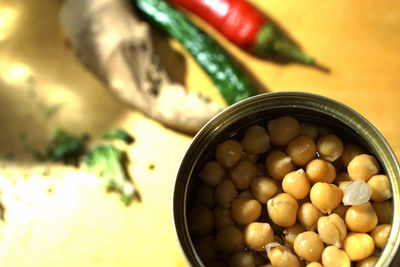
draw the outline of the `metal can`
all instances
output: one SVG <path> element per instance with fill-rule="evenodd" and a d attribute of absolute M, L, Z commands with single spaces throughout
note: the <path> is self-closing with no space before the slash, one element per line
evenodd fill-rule
<path fill-rule="evenodd" d="M 196 185 L 198 170 L 213 154 L 217 145 L 226 139 L 238 136 L 248 127 L 253 124 L 264 123 L 271 119 L 285 115 L 290 115 L 303 122 L 310 122 L 330 127 L 338 131 L 341 136 L 349 136 L 360 144 L 368 151 L 376 157 L 382 167 L 383 172 L 388 175 L 393 193 L 393 213 L 392 225 L 389 239 L 375 266 L 400 266 L 400 255 L 398 251 L 400 243 L 400 167 L 393 152 L 383 137 L 374 126 L 358 113 L 343 104 L 328 98 L 308 93 L 292 92 L 278 92 L 258 95 L 247 99 L 229 107 L 210 120 L 197 134 L 192 141 L 182 160 L 176 179 L 173 196 L 173 216 L 176 234 L 188 263 L 193 266 L 204 266 L 195 250 L 189 233 L 187 221 L 187 209 L 192 197 L 192 191 Z"/>

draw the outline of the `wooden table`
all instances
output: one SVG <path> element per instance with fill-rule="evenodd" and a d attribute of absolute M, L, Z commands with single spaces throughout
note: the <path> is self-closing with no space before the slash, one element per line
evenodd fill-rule
<path fill-rule="evenodd" d="M 191 138 L 168 129 L 125 106 L 111 96 L 104 86 L 75 59 L 73 52 L 65 43 L 58 21 L 59 0 L 2 0 L 0 6 L 0 155 L 14 154 L 12 161 L 4 157 L 1 161 L 0 182 L 1 198 L 6 208 L 6 221 L 0 223 L 0 266 L 187 266 L 175 236 L 171 215 L 171 198 L 175 173 Z M 200 24 L 210 32 L 270 91 L 302 91 L 319 94 L 338 100 L 359 112 L 378 128 L 392 147 L 396 155 L 400 158 L 400 48 L 400 2 L 396 0 L 352 0 L 305 1 L 253 0 L 254 4 L 273 18 L 299 42 L 305 50 L 331 69 L 331 74 L 295 64 L 282 65 L 257 59 L 238 50 L 205 25 Z M 136 136 L 136 142 L 127 148 L 131 161 L 129 168 L 142 195 L 142 201 L 125 208 L 116 195 L 105 193 L 98 178 L 73 168 L 57 164 L 36 163 L 25 149 L 21 142 L 23 138 L 37 147 L 45 147 L 56 126 L 79 133 L 88 132 L 95 141 L 104 130 L 123 126 Z M 216 102 L 223 102 L 206 76 L 180 46 L 171 41 L 172 46 L 185 57 L 185 63 L 171 75 L 185 82 L 190 90 L 198 90 L 209 94 Z M 148 168 L 151 162 L 157 165 L 153 171 Z M 180 58 L 170 57 L 171 62 Z"/>

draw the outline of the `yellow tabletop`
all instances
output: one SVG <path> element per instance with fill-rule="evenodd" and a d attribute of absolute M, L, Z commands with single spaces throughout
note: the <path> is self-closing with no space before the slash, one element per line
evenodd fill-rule
<path fill-rule="evenodd" d="M 175 236 L 171 213 L 171 199 L 175 174 L 191 137 L 170 130 L 121 103 L 111 95 L 103 85 L 77 61 L 71 48 L 66 43 L 58 22 L 58 13 L 62 1 L 48 0 L 1 0 L 0 5 L 0 113 L 0 179 L 1 199 L 6 208 L 6 221 L 0 223 L 0 266 L 187 266 Z M 330 74 L 295 64 L 283 65 L 254 58 L 229 44 L 206 25 L 199 23 L 220 41 L 268 91 L 302 91 L 324 95 L 346 104 L 366 117 L 385 137 L 398 157 L 400 157 L 400 48 L 400 0 L 352 0 L 303 1 L 255 0 L 251 1 L 269 15 L 311 54 L 331 69 Z M 68 166 L 35 162 L 23 146 L 23 139 L 37 147 L 44 147 L 57 126 L 78 133 L 86 132 L 96 140 L 103 131 L 122 126 L 135 136 L 136 142 L 127 148 L 131 160 L 129 168 L 143 199 L 126 208 L 114 194 L 106 194 L 98 178 L 87 173 Z M 180 65 L 179 69 L 172 70 L 172 77 L 183 82 L 192 90 L 204 92 L 221 104 L 222 100 L 207 77 L 179 45 L 163 40 L 160 44 L 159 52 L 162 59 L 168 58 L 170 66 Z M 184 64 L 170 63 L 181 58 L 163 54 L 163 47 L 169 44 L 184 56 Z M 11 161 L 4 156 L 10 153 L 15 156 Z M 153 163 L 157 166 L 152 171 L 148 166 Z"/>

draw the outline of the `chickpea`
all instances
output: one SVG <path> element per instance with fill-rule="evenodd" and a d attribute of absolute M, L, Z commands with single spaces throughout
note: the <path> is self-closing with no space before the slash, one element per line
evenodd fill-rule
<path fill-rule="evenodd" d="M 307 164 L 306 169 L 306 173 L 308 178 L 312 184 L 319 182 L 332 183 L 334 180 L 336 176 L 336 171 L 334 167 L 330 162 L 320 159 L 314 159 Z"/>
<path fill-rule="evenodd" d="M 344 166 L 347 167 L 351 160 L 356 156 L 361 154 L 365 154 L 365 150 L 363 148 L 356 144 L 352 143 L 345 143 L 344 145 L 344 149 L 341 158 L 341 160 Z"/>
<path fill-rule="evenodd" d="M 230 211 L 229 209 L 221 207 L 222 206 L 218 206 L 214 208 L 213 213 L 214 227 L 218 230 L 226 226 L 234 226 L 235 224 L 231 216 Z"/>
<path fill-rule="evenodd" d="M 231 253 L 239 251 L 243 249 L 244 247 L 243 233 L 237 228 L 233 226 L 226 226 L 218 231 L 216 237 L 216 243 L 217 249 L 223 252 L 227 253 Z"/>
<path fill-rule="evenodd" d="M 229 260 L 229 267 L 255 267 L 255 265 L 254 258 L 252 254 L 248 252 L 237 252 L 231 256 Z"/>
<path fill-rule="evenodd" d="M 245 227 L 245 228 L 243 232 L 244 238 L 246 245 L 255 250 L 256 250 L 260 251 L 265 250 L 265 245 L 274 241 L 274 234 L 273 230 L 269 224 L 267 223 L 254 222 L 249 224 Z"/>
<path fill-rule="evenodd" d="M 307 263 L 306 267 L 324 267 L 321 263 L 317 262 L 312 262 L 308 264 Z"/>
<path fill-rule="evenodd" d="M 292 163 L 292 160 L 288 155 L 281 151 L 277 150 L 278 151 L 271 152 L 266 159 L 265 163 L 267 171 L 271 177 L 277 179 L 282 180 L 286 174 L 292 171 L 294 167 Z"/>
<path fill-rule="evenodd" d="M 376 226 L 372 232 L 371 231 L 371 236 L 374 240 L 375 242 L 375 246 L 380 249 L 383 249 L 386 244 L 387 240 L 388 240 L 391 228 L 391 225 L 387 224 L 383 224 Z"/>
<path fill-rule="evenodd" d="M 267 202 L 267 206 L 269 218 L 277 225 L 285 227 L 289 227 L 295 224 L 296 220 L 296 216 L 298 209 L 298 204 L 296 200 L 289 194 L 285 193 L 282 193 L 277 195 L 271 199 Z"/>
<path fill-rule="evenodd" d="M 288 143 L 286 150 L 287 154 L 292 158 L 293 163 L 299 166 L 305 165 L 306 164 L 316 156 L 316 153 L 317 149 L 314 140 L 308 137 L 300 135 Z"/>
<path fill-rule="evenodd" d="M 381 224 L 391 224 L 393 216 L 393 206 L 391 201 L 387 200 L 386 201 L 376 202 L 372 203 L 374 204 L 372 205 L 376 213 L 378 218 L 378 222 Z"/>
<path fill-rule="evenodd" d="M 326 126 L 320 125 L 318 127 L 318 137 L 323 137 L 331 134 L 335 134 L 335 131 L 331 128 Z"/>
<path fill-rule="evenodd" d="M 355 206 L 351 206 L 347 211 L 345 217 L 345 221 L 347 226 L 351 231 L 363 233 L 368 232 L 375 228 L 378 222 L 377 216 L 370 202 L 368 202 L 363 204 Z"/>
<path fill-rule="evenodd" d="M 257 174 L 257 169 L 254 163 L 250 162 L 252 161 L 243 160 L 238 163 L 230 169 L 229 175 L 230 177 L 233 181 L 237 189 L 241 190 L 245 190 L 249 188 L 252 180 Z"/>
<path fill-rule="evenodd" d="M 373 241 L 372 237 L 365 233 L 356 233 L 352 232 L 347 235 L 343 242 L 343 248 L 349 257 L 351 261 L 359 261 L 365 259 L 370 256 L 374 252 L 375 248 L 374 239 Z"/>
<path fill-rule="evenodd" d="M 207 236 L 199 238 L 194 241 L 194 246 L 195 248 L 197 253 L 203 262 L 207 262 L 212 261 L 216 259 L 218 255 L 214 238 L 210 235 Z"/>
<path fill-rule="evenodd" d="M 380 169 L 379 165 L 375 158 L 373 156 L 365 154 L 361 154 L 356 156 L 352 159 L 348 165 L 347 169 L 349 175 L 353 181 L 358 180 L 362 180 L 366 182 L 374 175 L 379 173 Z"/>
<path fill-rule="evenodd" d="M 306 230 L 301 224 L 297 223 L 292 226 L 284 229 L 283 232 L 283 236 L 285 244 L 290 248 L 294 247 L 293 246 L 294 241 L 298 234 L 299 234 L 306 231 Z"/>
<path fill-rule="evenodd" d="M 251 185 L 251 192 L 254 197 L 262 204 L 266 204 L 268 200 L 274 196 L 277 191 L 277 186 L 273 180 L 269 178 L 261 176 L 260 176 L 253 178 Z"/>
<path fill-rule="evenodd" d="M 392 194 L 389 180 L 387 176 L 385 175 L 373 175 L 368 181 L 368 183 L 372 191 L 371 198 L 374 201 L 383 201 L 388 199 L 392 197 Z"/>
<path fill-rule="evenodd" d="M 233 199 L 231 206 L 231 215 L 234 221 L 240 224 L 248 224 L 255 221 L 256 220 L 260 217 L 261 213 L 261 205 L 257 200 L 253 199 L 242 199 L 238 198 L 234 200 Z"/>
<path fill-rule="evenodd" d="M 311 187 L 307 177 L 306 174 L 303 169 L 299 169 L 299 170 L 291 172 L 285 175 L 285 176 L 282 182 L 282 187 L 285 192 L 288 193 L 297 199 L 302 199 L 306 197 L 309 193 Z"/>
<path fill-rule="evenodd" d="M 343 206 L 345 205 L 341 204 L 333 210 L 332 213 L 334 213 L 340 216 L 343 220 L 345 219 L 345 215 L 349 207 L 347 206 Z"/>
<path fill-rule="evenodd" d="M 317 228 L 317 224 L 319 219 L 323 214 L 320 210 L 311 203 L 309 202 L 305 202 L 299 208 L 297 216 L 298 220 L 305 229 L 310 230 L 314 230 Z"/>
<path fill-rule="evenodd" d="M 296 119 L 292 117 L 288 116 L 284 116 L 273 120 L 268 121 L 268 130 L 272 144 L 280 146 L 284 146 L 285 145 L 294 138 L 299 135 L 300 131 L 301 130 L 300 125 Z"/>
<path fill-rule="evenodd" d="M 317 127 L 313 124 L 307 123 L 300 123 L 301 131 L 300 130 L 300 135 L 306 136 L 312 139 L 316 139 L 318 135 L 318 131 Z"/>
<path fill-rule="evenodd" d="M 218 162 L 214 161 L 208 161 L 200 171 L 199 174 L 199 178 L 206 184 L 210 186 L 215 186 L 223 179 L 225 175 L 225 171 L 224 169 Z"/>
<path fill-rule="evenodd" d="M 293 247 L 297 255 L 307 260 L 308 261 L 317 261 L 317 262 L 321 260 L 321 256 L 323 252 L 324 248 L 323 242 L 322 241 L 318 234 L 312 231 L 307 231 L 302 233 L 301 233 L 295 238 Z"/>
<path fill-rule="evenodd" d="M 350 177 L 347 172 L 343 172 L 338 175 L 337 176 L 334 181 L 334 185 L 335 183 L 338 187 L 343 182 L 347 182 L 347 181 L 351 182 L 353 180 Z"/>
<path fill-rule="evenodd" d="M 338 248 L 340 248 L 343 241 L 347 234 L 347 230 L 346 225 L 343 219 L 339 215 L 332 213 L 331 215 L 327 216 L 320 217 L 318 221 L 318 232 L 323 242 L 329 245 L 332 245 Z"/>
<path fill-rule="evenodd" d="M 375 266 L 375 264 L 378 258 L 377 256 L 371 256 L 361 261 L 356 264 L 356 267 L 371 267 Z"/>
<path fill-rule="evenodd" d="M 254 198 L 249 190 L 245 190 L 247 191 L 242 191 L 238 196 L 238 198 L 249 199 L 254 199 Z"/>
<path fill-rule="evenodd" d="M 310 194 L 310 198 L 313 205 L 323 212 L 329 214 L 335 208 L 339 205 L 342 199 L 342 193 L 340 189 L 335 185 L 326 183 L 318 182 L 311 187 Z"/>
<path fill-rule="evenodd" d="M 214 195 L 214 193 L 213 188 L 205 184 L 201 184 L 197 189 L 195 196 L 195 204 L 198 205 L 204 205 L 211 208 L 215 206 Z"/>
<path fill-rule="evenodd" d="M 318 139 L 317 144 L 317 149 L 321 157 L 326 160 L 332 162 L 339 158 L 342 154 L 344 149 L 342 140 L 340 139 L 336 136 L 332 134 L 330 134 L 325 136 Z"/>
<path fill-rule="evenodd" d="M 213 227 L 213 217 L 212 213 L 210 209 L 204 206 L 194 206 L 196 207 L 192 207 L 189 211 L 188 219 L 188 223 L 189 229 L 192 234 L 196 236 L 202 236 L 206 235 L 210 233 Z"/>
<path fill-rule="evenodd" d="M 324 267 L 334 267 L 338 266 L 343 267 L 350 267 L 351 263 L 348 255 L 347 255 L 345 251 L 334 246 L 329 246 L 324 249 L 324 250 L 322 254 L 322 262 Z"/>
<path fill-rule="evenodd" d="M 237 141 L 232 139 L 228 139 L 222 143 L 217 146 L 216 151 L 216 159 L 224 168 L 228 169 L 235 165 L 235 164 L 239 162 L 242 156 L 242 152 L 243 150 L 241 144 Z"/>
<path fill-rule="evenodd" d="M 293 254 L 287 247 L 283 246 L 279 246 L 272 248 L 268 253 L 267 251 L 267 255 L 273 267 L 287 266 L 294 267 L 300 267 L 300 263 L 298 257 Z"/>
<path fill-rule="evenodd" d="M 257 125 L 253 125 L 246 130 L 242 143 L 243 150 L 247 153 L 255 155 L 259 154 L 264 153 L 269 150 L 271 145 L 270 143 L 270 139 L 265 129 L 261 126 Z"/>
<path fill-rule="evenodd" d="M 214 195 L 215 202 L 225 208 L 229 208 L 232 200 L 236 198 L 238 194 L 238 192 L 232 180 L 228 179 L 223 179 L 218 185 L 215 190 Z"/>
<path fill-rule="evenodd" d="M 249 154 L 243 151 L 242 154 L 241 160 L 247 160 L 253 162 L 255 165 L 258 161 L 259 157 L 259 155 L 257 155 Z"/>

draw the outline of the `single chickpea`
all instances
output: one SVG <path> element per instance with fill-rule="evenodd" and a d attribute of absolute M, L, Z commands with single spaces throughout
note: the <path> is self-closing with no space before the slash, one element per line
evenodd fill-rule
<path fill-rule="evenodd" d="M 308 261 L 317 261 L 317 262 L 321 260 L 321 256 L 323 252 L 324 248 L 323 242 L 322 241 L 318 234 L 312 231 L 307 231 L 302 233 L 301 233 L 295 238 L 293 248 L 297 255 L 307 260 Z"/>
<path fill-rule="evenodd" d="M 266 204 L 268 200 L 272 198 L 276 193 L 278 188 L 276 184 L 275 185 L 275 181 L 269 178 L 261 176 L 260 176 L 253 178 L 251 185 L 251 192 L 254 197 L 262 204 Z"/>
<path fill-rule="evenodd" d="M 212 208 L 215 206 L 214 195 L 213 187 L 211 187 L 205 184 L 201 184 L 197 189 L 195 196 L 195 204 L 198 205 L 204 205 L 208 207 Z"/>
<path fill-rule="evenodd" d="M 311 187 L 307 177 L 306 174 L 303 169 L 299 169 L 299 170 L 291 172 L 285 175 L 285 176 L 282 182 L 282 187 L 284 191 L 284 192 L 288 193 L 297 199 L 302 199 L 306 197 L 309 193 Z"/>
<path fill-rule="evenodd" d="M 285 245 L 290 248 L 293 248 L 293 244 L 295 239 L 297 236 L 299 234 L 306 231 L 306 229 L 299 223 L 295 223 L 293 226 L 286 228 L 283 231 L 283 237 Z"/>
<path fill-rule="evenodd" d="M 370 198 L 374 201 L 383 201 L 388 199 L 392 197 L 392 195 L 390 183 L 388 177 L 385 175 L 373 175 L 368 181 L 368 185 L 370 186 L 372 193 Z"/>
<path fill-rule="evenodd" d="M 267 202 L 267 206 L 269 218 L 276 224 L 280 226 L 287 227 L 294 225 L 296 221 L 296 217 L 298 209 L 298 204 L 296 200 L 289 194 L 285 193 L 282 193 L 277 195 L 271 199 Z"/>
<path fill-rule="evenodd" d="M 270 143 L 270 139 L 265 129 L 261 126 L 257 125 L 253 125 L 246 130 L 242 143 L 243 150 L 247 153 L 251 154 L 256 155 L 264 153 L 269 150 L 271 145 Z"/>
<path fill-rule="evenodd" d="M 269 253 L 267 250 L 267 255 L 269 260 L 273 267 L 287 266 L 294 267 L 300 267 L 300 262 L 297 256 L 294 255 L 287 247 L 283 246 L 279 246 L 273 247 L 273 248 L 269 250 Z"/>
<path fill-rule="evenodd" d="M 216 237 L 216 243 L 217 249 L 223 252 L 227 253 L 231 253 L 239 251 L 243 249 L 244 247 L 243 233 L 237 228 L 233 226 L 226 226 L 218 231 Z"/>
<path fill-rule="evenodd" d="M 194 206 L 189 210 L 188 219 L 188 226 L 191 233 L 196 236 L 202 236 L 206 235 L 210 233 L 213 227 L 213 215 L 210 209 L 204 206 Z"/>
<path fill-rule="evenodd" d="M 347 255 L 345 251 L 334 246 L 329 246 L 324 249 L 324 250 L 322 254 L 322 262 L 324 267 L 334 267 L 338 266 L 343 267 L 349 267 L 351 266 L 351 262 L 348 255 Z"/>
<path fill-rule="evenodd" d="M 310 263 L 305 266 L 307 267 L 324 267 L 321 263 L 317 262 L 310 262 Z"/>
<path fill-rule="evenodd" d="M 228 179 L 223 179 L 217 186 L 214 192 L 214 196 L 215 202 L 225 208 L 229 208 L 232 200 L 236 198 L 238 194 L 238 192 L 232 180 Z"/>
<path fill-rule="evenodd" d="M 306 173 L 308 178 L 312 184 L 319 182 L 332 183 L 334 180 L 336 176 L 336 171 L 333 165 L 329 162 L 322 159 L 314 159 L 307 164 L 306 169 Z"/>
<path fill-rule="evenodd" d="M 361 261 L 359 261 L 356 265 L 356 267 L 371 267 L 375 266 L 375 264 L 378 258 L 377 256 L 371 256 Z"/>
<path fill-rule="evenodd" d="M 342 199 L 342 193 L 340 189 L 336 185 L 320 182 L 318 182 L 311 187 L 310 194 L 310 198 L 313 205 L 323 212 L 330 214 L 334 208 L 336 208 L 340 203 Z"/>
<path fill-rule="evenodd" d="M 265 246 L 269 243 L 274 242 L 274 234 L 273 230 L 269 224 L 268 223 L 252 222 L 245 227 L 243 232 L 245 244 L 249 247 L 253 249 L 258 251 L 262 251 L 265 250 Z"/>
<path fill-rule="evenodd" d="M 343 248 L 349 257 L 351 261 L 360 261 L 367 258 L 368 257 L 374 252 L 375 248 L 374 240 L 373 240 L 371 236 L 365 233 L 356 233 L 352 232 L 347 235 L 343 242 Z"/>
<path fill-rule="evenodd" d="M 360 146 L 356 144 L 352 143 L 344 143 L 344 149 L 341 158 L 341 160 L 344 166 L 347 167 L 351 160 L 356 156 L 361 154 L 365 154 L 365 150 Z"/>
<path fill-rule="evenodd" d="M 228 139 L 222 143 L 217 146 L 216 151 L 216 159 L 224 168 L 228 169 L 230 168 L 240 161 L 242 154 L 243 149 L 241 145 L 238 141 L 232 139 Z"/>
<path fill-rule="evenodd" d="M 300 123 L 301 131 L 300 130 L 300 135 L 306 136 L 312 139 L 316 139 L 318 135 L 318 127 L 317 129 L 316 125 L 308 123 Z"/>
<path fill-rule="evenodd" d="M 260 217 L 261 213 L 261 205 L 257 200 L 253 199 L 243 199 L 237 198 L 232 201 L 231 208 L 231 215 L 234 221 L 238 223 L 239 224 L 244 224 L 242 225 L 248 224 L 255 221 Z"/>
<path fill-rule="evenodd" d="M 391 201 L 387 200 L 386 201 L 374 202 L 372 206 L 376 213 L 378 218 L 378 222 L 381 224 L 391 224 L 394 213 L 393 212 L 393 206 Z"/>
<path fill-rule="evenodd" d="M 340 248 L 343 241 L 347 234 L 347 230 L 346 225 L 343 219 L 339 215 L 332 213 L 331 215 L 327 216 L 320 217 L 318 221 L 318 232 L 323 242 L 328 245 L 332 245 L 338 248 Z"/>
<path fill-rule="evenodd" d="M 257 169 L 254 163 L 250 162 L 252 161 L 242 160 L 244 161 L 241 161 L 231 168 L 229 172 L 229 176 L 233 181 L 237 189 L 241 190 L 245 190 L 249 188 L 252 180 L 257 174 Z"/>
<path fill-rule="evenodd" d="M 346 187 L 351 183 L 353 182 L 349 181 L 342 181 L 344 182 L 340 182 L 338 186 L 342 193 L 344 195 Z"/>
<path fill-rule="evenodd" d="M 323 214 L 320 210 L 311 203 L 309 202 L 304 202 L 300 207 L 298 211 L 297 216 L 298 220 L 305 229 L 310 230 L 314 230 L 317 228 L 317 224 L 319 219 Z"/>
<path fill-rule="evenodd" d="M 238 198 L 249 199 L 254 199 L 254 198 L 249 190 L 244 190 L 246 191 L 242 191 L 238 196 Z"/>
<path fill-rule="evenodd" d="M 225 171 L 224 169 L 218 162 L 214 161 L 208 161 L 200 171 L 199 174 L 199 178 L 206 184 L 210 186 L 215 186 L 223 179 L 225 175 Z"/>
<path fill-rule="evenodd" d="M 349 207 L 347 206 L 342 205 L 344 204 L 340 204 L 339 206 L 332 210 L 332 213 L 334 213 L 340 216 L 343 220 L 345 219 L 345 215 Z"/>
<path fill-rule="evenodd" d="M 347 172 L 342 172 L 335 178 L 334 183 L 335 184 L 338 186 L 340 186 L 340 183 L 343 182 L 347 182 L 347 181 L 351 182 L 352 180 L 348 174 Z"/>
<path fill-rule="evenodd" d="M 339 158 L 342 154 L 344 149 L 342 140 L 337 137 L 336 135 L 330 134 L 329 135 L 319 138 L 317 142 L 317 149 L 320 156 L 324 159 L 328 161 L 332 162 Z"/>
<path fill-rule="evenodd" d="M 384 248 L 389 237 L 390 232 L 391 228 L 391 225 L 387 224 L 382 224 L 377 226 L 373 229 L 373 230 L 370 235 L 374 239 L 375 243 L 375 245 L 377 248 L 382 249 Z"/>
<path fill-rule="evenodd" d="M 272 120 L 268 122 L 268 130 L 272 144 L 280 146 L 284 146 L 285 145 L 294 138 L 299 135 L 301 129 L 300 126 L 299 122 L 294 118 L 289 116 L 284 116 L 279 118 Z"/>
<path fill-rule="evenodd" d="M 288 143 L 286 150 L 287 154 L 291 157 L 294 164 L 300 166 L 302 166 L 306 164 L 316 156 L 316 153 L 317 149 L 314 140 L 308 137 L 300 135 Z"/>
<path fill-rule="evenodd" d="M 196 250 L 197 253 L 203 262 L 207 262 L 215 260 L 218 256 L 218 254 L 214 238 L 210 235 L 207 236 L 199 238 L 194 241 L 194 246 Z"/>
<path fill-rule="evenodd" d="M 347 169 L 350 177 L 353 181 L 358 180 L 362 180 L 366 182 L 374 175 L 379 173 L 380 169 L 380 167 L 378 163 L 375 158 L 371 155 L 365 154 L 361 154 L 356 156 L 349 162 Z"/>
<path fill-rule="evenodd" d="M 270 153 L 267 157 L 265 163 L 268 174 L 269 173 L 270 177 L 277 179 L 282 180 L 286 174 L 292 171 L 294 167 L 292 160 L 288 155 L 281 151 L 277 150 Z"/>
<path fill-rule="evenodd" d="M 249 154 L 243 151 L 242 154 L 241 160 L 247 160 L 253 162 L 255 165 L 258 161 L 259 157 L 259 155 L 257 155 Z"/>
<path fill-rule="evenodd" d="M 378 222 L 378 218 L 370 202 L 365 203 L 360 205 L 355 206 L 351 206 L 347 211 L 345 217 L 345 221 L 347 226 L 349 230 L 362 233 L 368 232 L 375 228 Z"/>
<path fill-rule="evenodd" d="M 213 217 L 215 229 L 219 230 L 220 229 L 226 226 L 234 226 L 235 224 L 231 216 L 230 211 L 229 209 L 221 207 L 222 206 L 218 206 L 214 208 L 213 213 Z"/>
<path fill-rule="evenodd" d="M 229 267 L 254 267 L 256 266 L 254 260 L 254 258 L 252 254 L 248 252 L 236 252 L 236 253 L 232 255 L 229 259 Z"/>

